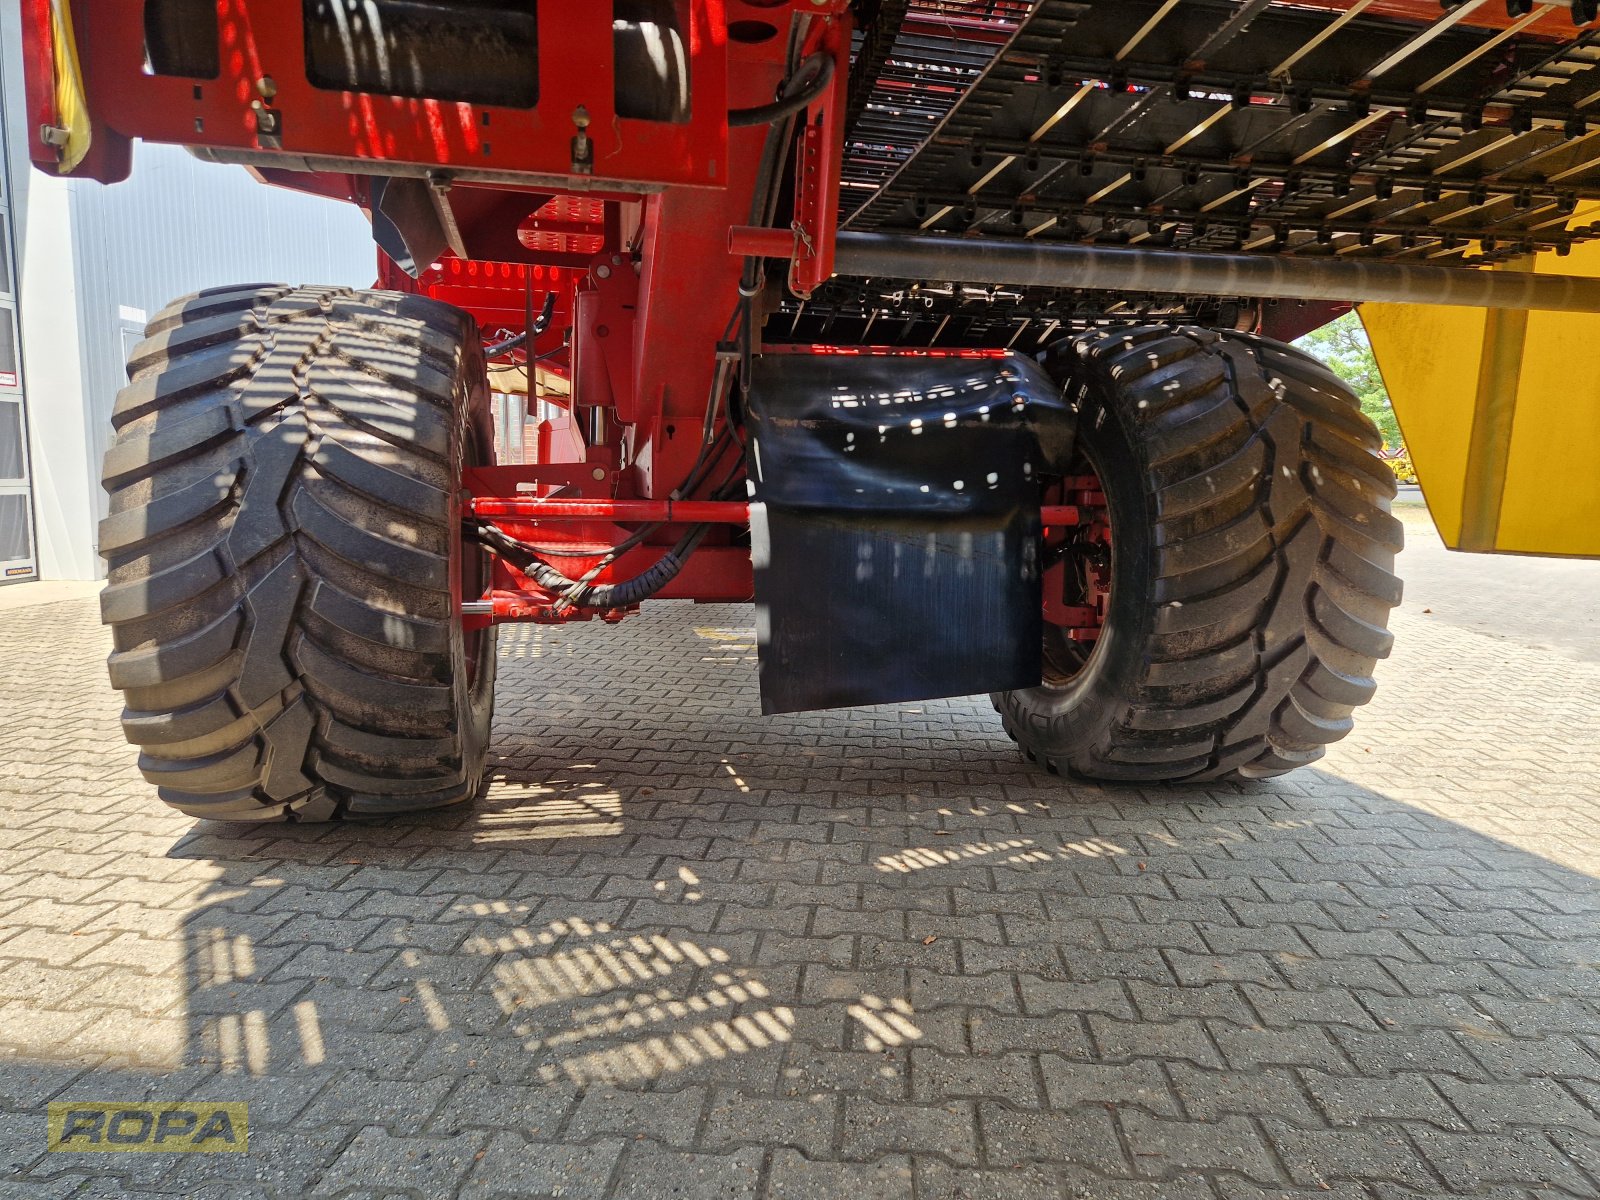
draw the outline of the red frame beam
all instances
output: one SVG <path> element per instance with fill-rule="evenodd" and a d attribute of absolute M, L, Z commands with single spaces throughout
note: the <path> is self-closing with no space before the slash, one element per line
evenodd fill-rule
<path fill-rule="evenodd" d="M 371 205 L 370 175 L 437 167 L 451 184 L 444 198 L 467 259 L 443 255 L 413 280 L 385 263 L 382 283 L 453 302 L 478 316 L 488 341 L 519 328 L 553 294 L 555 321 L 523 351 L 573 380 L 567 418 L 585 434 L 539 465 L 473 468 L 462 478 L 464 517 L 500 523 L 511 537 L 538 536 L 548 562 L 577 579 L 639 524 L 717 526 L 659 597 L 704 600 L 748 600 L 753 590 L 749 553 L 733 536 L 751 517 L 747 502 L 668 498 L 703 452 L 698 436 L 718 364 L 715 354 L 739 302 L 740 259 L 728 253 L 731 228 L 746 225 L 767 129 L 728 126 L 726 111 L 770 102 L 784 74 L 790 21 L 806 21 L 802 54 L 820 51 L 835 58 L 834 79 L 798 121 L 794 219 L 787 229 L 739 231 L 743 252 L 789 260 L 793 290 L 803 296 L 831 276 L 851 32 L 848 0 L 690 0 L 679 7 L 687 15 L 693 95 L 692 118 L 682 126 L 616 118 L 610 7 L 567 0 L 538 6 L 540 99 L 525 109 L 317 89 L 306 76 L 303 8 L 294 0 L 217 0 L 221 72 L 209 81 L 146 74 L 142 4 L 122 0 L 72 0 L 94 150 L 75 173 L 111 182 L 126 175 L 130 138 L 215 149 L 253 163 L 265 180 Z M 31 153 L 47 171 L 60 164 L 37 130 L 54 119 L 49 5 L 25 0 Z M 564 608 L 501 557 L 488 597 L 468 600 L 469 620 L 561 620 L 598 615 Z M 676 533 L 664 528 L 608 566 L 596 583 L 636 577 L 665 553 Z M 595 174 L 579 172 L 572 142 L 581 107 Z M 1042 514 L 1052 528 L 1076 524 L 1079 510 L 1057 505 Z M 605 243 L 599 254 L 579 253 L 571 235 Z M 560 235 L 556 243 L 529 245 L 532 235 Z"/>
<path fill-rule="evenodd" d="M 483 497 L 475 497 L 462 502 L 464 514 L 479 518 L 513 520 L 521 522 L 556 521 L 611 521 L 628 523 L 747 524 L 749 519 L 750 503 L 742 501 L 670 500 L 596 500 Z M 1042 522 L 1046 527 L 1055 528 L 1077 525 L 1080 509 L 1072 504 L 1041 507 Z"/>
<path fill-rule="evenodd" d="M 539 99 L 534 107 L 520 108 L 321 89 L 307 79 L 302 5 L 296 0 L 218 0 L 220 75 L 212 81 L 145 73 L 143 4 L 124 0 L 77 0 L 71 4 L 95 141 L 123 150 L 106 164 L 88 160 L 74 173 L 113 183 L 127 175 L 126 142 L 133 137 L 176 144 L 340 160 L 347 171 L 363 160 L 381 174 L 387 163 L 552 177 L 573 175 L 574 115 L 584 109 L 596 167 L 607 183 L 635 188 L 660 185 L 720 188 L 729 185 L 727 31 L 724 0 L 699 0 L 685 7 L 694 103 L 689 121 L 677 124 L 617 117 L 614 103 L 612 6 L 571 2 L 538 5 Z M 34 162 L 54 172 L 57 151 L 39 141 L 43 95 L 30 95 L 30 152 Z M 48 30 L 37 0 L 31 0 L 30 31 Z M 276 115 L 276 134 L 258 130 L 262 111 Z"/>

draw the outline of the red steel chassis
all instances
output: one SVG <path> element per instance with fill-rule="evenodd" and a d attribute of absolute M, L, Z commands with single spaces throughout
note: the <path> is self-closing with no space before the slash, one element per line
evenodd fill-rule
<path fill-rule="evenodd" d="M 852 30 L 849 0 L 680 0 L 692 79 L 691 117 L 681 125 L 624 118 L 616 113 L 611 5 L 587 0 L 544 0 L 537 6 L 539 102 L 527 109 L 325 90 L 308 79 L 301 0 L 216 0 L 221 73 L 209 80 L 151 74 L 144 61 L 143 4 L 125 0 L 69 0 L 91 145 L 72 173 L 112 183 L 128 175 L 133 138 L 187 145 L 212 158 L 246 163 L 268 182 L 374 207 L 375 182 L 388 174 L 426 177 L 448 212 L 454 251 L 423 264 L 416 279 L 383 259 L 379 283 L 455 303 L 498 338 L 521 332 L 551 295 L 554 320 L 525 346 L 530 391 L 541 373 L 564 380 L 563 416 L 542 431 L 540 463 L 469 468 L 462 481 L 464 515 L 491 521 L 513 537 L 548 548 L 550 562 L 570 578 L 582 576 L 642 522 L 660 528 L 603 569 L 593 582 L 624 580 L 646 570 L 695 522 L 715 525 L 659 597 L 732 602 L 752 596 L 750 555 L 737 536 L 746 506 L 675 493 L 701 455 L 708 399 L 741 349 L 726 342 L 748 256 L 787 259 L 789 290 L 803 299 L 832 274 Z M 768 129 L 731 127 L 726 112 L 769 103 L 792 64 L 817 51 L 833 59 L 832 81 L 797 119 L 788 208 L 772 227 L 751 228 L 751 204 Z M 67 131 L 58 91 L 73 56 L 57 37 L 52 0 L 22 0 L 31 156 L 43 170 L 58 172 Z M 465 608 L 474 623 L 622 616 L 564 605 L 498 557 L 490 593 Z M 1436 0 L 1378 0 L 1377 10 L 1403 17 L 1437 11 Z M 978 41 L 993 41 L 980 17 L 951 14 L 947 25 Z M 1075 525 L 1078 507 L 1059 504 L 1046 512 L 1047 527 Z M 1304 0 L 1313 7 L 1349 8 L 1351 0 Z M 718 454 L 740 455 L 738 439 L 727 438 Z M 759 337 L 761 297 L 749 322 Z"/>
<path fill-rule="evenodd" d="M 732 535 L 745 506 L 699 507 L 669 501 L 701 451 L 703 419 L 745 260 L 730 253 L 730 230 L 747 224 L 766 127 L 729 128 L 727 110 L 770 103 L 786 72 L 792 23 L 800 22 L 798 59 L 822 51 L 836 63 L 832 82 L 797 122 L 794 213 L 770 251 L 792 260 L 789 284 L 802 296 L 830 276 L 851 33 L 847 0 L 699 0 L 683 3 L 692 85 L 691 119 L 677 124 L 620 118 L 614 100 L 611 6 L 579 0 L 547 0 L 537 6 L 540 100 L 531 110 L 322 90 L 306 77 L 301 0 L 217 0 L 222 73 L 210 81 L 158 76 L 145 69 L 142 4 L 118 0 L 75 0 L 70 6 L 93 143 L 74 173 L 113 183 L 129 174 L 133 138 L 183 144 L 217 159 L 245 162 L 268 182 L 373 207 L 373 182 L 387 173 L 426 173 L 445 187 L 459 242 L 414 278 L 381 258 L 378 283 L 455 303 L 500 337 L 521 332 L 551 294 L 555 320 L 525 346 L 530 391 L 540 371 L 566 380 L 565 415 L 539 439 L 548 461 L 467 469 L 462 515 L 490 518 L 509 535 L 560 550 L 548 560 L 572 578 L 584 574 L 640 521 L 663 527 L 594 577 L 600 585 L 643 572 L 680 537 L 685 520 L 718 523 L 659 597 L 746 601 L 753 594 L 749 553 Z M 23 0 L 31 157 L 47 172 L 60 170 L 57 64 L 50 0 Z M 468 608 L 470 622 L 619 617 L 564 605 L 498 557 L 491 592 Z M 580 171 L 574 139 L 587 137 L 592 170 Z M 722 466 L 740 450 L 729 441 Z"/>

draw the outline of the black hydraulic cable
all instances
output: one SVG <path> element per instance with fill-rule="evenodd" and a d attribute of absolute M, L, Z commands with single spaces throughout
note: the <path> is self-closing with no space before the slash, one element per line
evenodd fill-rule
<path fill-rule="evenodd" d="M 569 595 L 586 587 L 598 575 L 624 554 L 663 527 L 665 523 L 653 523 L 642 527 L 607 552 L 563 594 L 560 604 L 570 603 Z M 696 467 L 673 494 L 675 498 L 695 490 L 720 460 L 725 448 L 724 443 L 727 433 L 726 425 L 709 447 L 703 447 L 701 459 Z M 735 456 L 734 464 L 728 478 L 736 473 L 743 453 Z M 713 491 L 713 497 L 719 495 L 727 480 Z M 701 530 L 701 537 L 709 529 L 709 525 L 692 527 Z M 666 580 L 676 575 L 678 569 L 674 569 Z M 698 536 L 688 550 L 698 543 Z"/>
<path fill-rule="evenodd" d="M 712 527 L 702 523 L 691 528 L 679 542 L 639 576 L 613 584 L 594 586 L 581 584 L 571 593 L 563 595 L 559 604 L 607 609 L 627 607 L 641 602 L 658 592 L 680 572 L 695 549 Z"/>
<path fill-rule="evenodd" d="M 562 592 L 562 602 L 568 602 L 568 594 L 585 588 L 590 581 L 624 554 L 641 543 L 666 524 L 659 522 L 642 526 L 609 550 L 579 580 L 570 579 L 538 556 L 545 554 L 558 554 L 559 550 L 525 543 L 493 525 L 479 525 L 475 531 L 477 540 L 488 545 L 518 564 L 521 569 L 550 590 Z M 698 487 L 706 474 L 720 462 L 726 449 L 725 439 L 730 440 L 726 425 L 713 442 L 713 451 L 685 480 L 678 492 L 691 491 Z M 720 493 L 738 470 L 743 455 L 735 455 L 732 469 L 713 494 Z"/>
<path fill-rule="evenodd" d="M 673 578 L 710 529 L 710 524 L 693 525 L 679 542 L 641 575 L 613 584 L 590 587 L 591 581 L 619 558 L 665 525 L 661 522 L 644 525 L 607 551 L 584 575 L 574 581 L 539 556 L 558 553 L 552 548 L 538 547 L 517 539 L 493 524 L 478 525 L 474 532 L 476 539 L 507 558 L 544 589 L 559 593 L 556 608 L 577 606 L 606 608 L 627 607 L 653 594 Z M 680 499 L 697 489 L 720 462 L 729 442 L 735 442 L 730 420 L 716 430 L 716 417 L 728 380 L 728 363 L 719 361 L 708 397 L 700 450 L 681 484 L 670 495 Z M 724 341 L 733 333 L 746 309 L 737 304 L 724 329 Z M 718 496 L 737 473 L 743 454 L 736 454 L 731 470 L 712 493 Z"/>
<path fill-rule="evenodd" d="M 484 353 L 486 358 L 492 359 L 520 348 L 529 340 L 529 333 L 525 331 L 505 340 L 484 347 Z"/>
<path fill-rule="evenodd" d="M 531 543 L 515 538 L 496 525 L 483 525 L 469 524 L 464 534 L 482 544 L 497 548 L 499 543 L 486 535 L 485 530 L 491 530 L 514 547 L 519 553 L 542 557 L 558 557 L 572 554 L 571 546 L 544 546 Z M 621 553 L 631 549 L 649 535 L 663 526 L 660 522 L 643 526 L 607 553 Z"/>
<path fill-rule="evenodd" d="M 685 561 L 712 527 L 708 524 L 693 525 L 681 541 L 641 575 L 594 589 L 588 585 L 598 574 L 665 524 L 653 523 L 640 528 L 613 547 L 579 579 L 572 579 L 539 557 L 559 551 L 526 543 L 493 525 L 478 525 L 475 538 L 506 557 L 543 588 L 559 593 L 558 606 L 628 607 L 653 594 L 678 574 Z M 719 463 L 729 446 L 740 449 L 725 427 L 719 432 L 707 461 L 687 479 L 681 490 L 694 490 Z M 743 464 L 742 453 L 736 453 L 722 481 L 712 490 L 713 498 L 722 497 L 734 482 Z"/>
<path fill-rule="evenodd" d="M 519 356 L 514 350 L 509 353 L 512 366 L 525 366 L 531 363 L 539 363 L 557 356 L 568 349 L 564 344 L 530 357 L 525 353 Z"/>
<path fill-rule="evenodd" d="M 520 348 L 529 341 L 530 337 L 536 337 L 547 329 L 553 316 L 555 295 L 553 291 L 546 294 L 540 315 L 535 320 L 530 328 L 521 333 L 497 343 L 484 347 L 485 358 L 494 358 Z"/>
<path fill-rule="evenodd" d="M 690 477 L 686 477 L 685 482 L 670 495 L 670 499 L 687 499 L 697 490 L 721 460 L 730 440 L 726 423 L 708 448 L 704 458 Z"/>
<path fill-rule="evenodd" d="M 677 544 L 640 575 L 614 584 L 590 587 L 588 582 L 621 554 L 624 543 L 615 548 L 580 579 L 564 590 L 556 607 L 579 606 L 606 609 L 628 607 L 652 596 L 679 574 L 691 555 L 712 528 L 710 522 L 691 526 Z M 721 497 L 734 481 L 742 465 L 742 456 L 736 454 L 729 470 L 713 492 L 713 497 Z"/>
<path fill-rule="evenodd" d="M 749 108 L 729 110 L 728 121 L 730 127 L 747 127 L 772 124 L 801 112 L 820 97 L 832 79 L 834 72 L 834 61 L 831 55 L 818 51 L 806 57 L 784 86 L 778 99 L 771 103 Z"/>
<path fill-rule="evenodd" d="M 725 475 L 723 479 L 712 492 L 712 499 L 727 499 L 730 490 L 738 480 L 741 468 L 744 466 L 743 453 L 735 454 L 729 470 Z"/>
<path fill-rule="evenodd" d="M 691 493 L 703 483 L 705 475 L 719 463 L 726 448 L 725 442 L 733 437 L 730 424 L 726 423 L 712 435 L 722 387 L 726 381 L 725 366 L 719 366 L 718 377 L 714 377 L 711 393 L 708 398 L 701 449 L 679 486 L 671 494 L 673 498 L 681 498 Z M 481 526 L 478 530 L 481 540 L 496 544 L 500 538 L 524 554 L 556 553 L 553 549 L 533 546 L 514 538 L 493 526 Z M 641 527 L 611 550 L 596 565 L 596 570 L 603 568 L 660 528 L 663 522 Z M 737 308 L 730 318 L 724 335 L 731 333 L 738 316 Z M 485 531 L 493 531 L 497 539 L 484 537 Z"/>
<path fill-rule="evenodd" d="M 768 227 L 774 218 L 790 144 L 793 139 L 795 118 L 801 110 L 797 109 L 770 123 L 763 145 L 749 215 L 749 224 L 758 227 Z M 754 335 L 754 299 L 765 289 L 764 260 L 758 256 L 747 256 L 739 284 L 740 301 L 732 320 L 743 320 L 739 342 L 741 354 L 740 394 L 746 396 L 749 388 L 751 347 Z M 786 63 L 793 63 L 809 20 L 804 17 L 791 25 L 789 46 L 786 52 Z M 804 63 L 790 73 L 791 80 L 800 77 Z M 729 331 L 725 331 L 724 340 L 728 339 Z M 832 62 L 829 58 L 829 70 L 831 74 Z"/>
<path fill-rule="evenodd" d="M 677 543 L 641 574 L 616 583 L 594 586 L 589 583 L 609 563 L 604 558 L 581 578 L 574 580 L 537 556 L 530 547 L 493 526 L 479 526 L 478 536 L 511 561 L 541 587 L 560 594 L 556 607 L 586 607 L 604 609 L 630 607 L 655 594 L 678 574 L 692 553 L 711 528 L 708 523 L 692 526 Z M 621 553 L 626 543 L 620 543 L 607 557 L 613 559 Z"/>
<path fill-rule="evenodd" d="M 720 438 L 721 432 L 714 433 L 716 418 L 727 383 L 727 371 L 725 362 L 719 361 L 715 369 L 703 421 L 701 446 L 699 453 L 686 474 L 684 481 L 670 493 L 670 499 L 686 498 L 700 482 L 699 472 L 707 465 L 706 460 L 714 443 Z M 741 309 L 737 304 L 724 329 L 722 341 L 726 342 L 736 328 Z"/>
<path fill-rule="evenodd" d="M 723 435 L 723 431 L 712 432 L 715 426 L 715 414 L 720 406 L 720 398 L 726 378 L 724 366 L 720 361 L 715 371 L 704 418 L 701 446 L 696 458 L 691 465 L 683 480 L 668 496 L 672 499 L 686 498 L 701 482 L 703 472 L 709 467 L 708 458 Z"/>

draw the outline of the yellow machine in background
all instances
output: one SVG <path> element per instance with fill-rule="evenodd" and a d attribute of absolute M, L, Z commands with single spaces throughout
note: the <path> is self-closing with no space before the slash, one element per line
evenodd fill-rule
<path fill-rule="evenodd" d="M 1466 551 L 1600 557 L 1600 314 L 1548 311 L 1509 311 L 1424 305 L 1368 303 L 1359 308 L 1438 531 L 1448 546 Z M 1508 265 L 1505 269 L 1600 277 L 1600 244 L 1579 244 L 1567 258 L 1548 251 Z"/>

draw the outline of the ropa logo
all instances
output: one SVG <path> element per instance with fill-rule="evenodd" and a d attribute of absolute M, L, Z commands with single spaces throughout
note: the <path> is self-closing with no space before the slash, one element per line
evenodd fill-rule
<path fill-rule="evenodd" d="M 52 1102 L 48 1107 L 48 1151 L 99 1152 L 246 1152 L 248 1148 L 247 1104 L 243 1102 L 179 1102 L 144 1103 Z"/>

